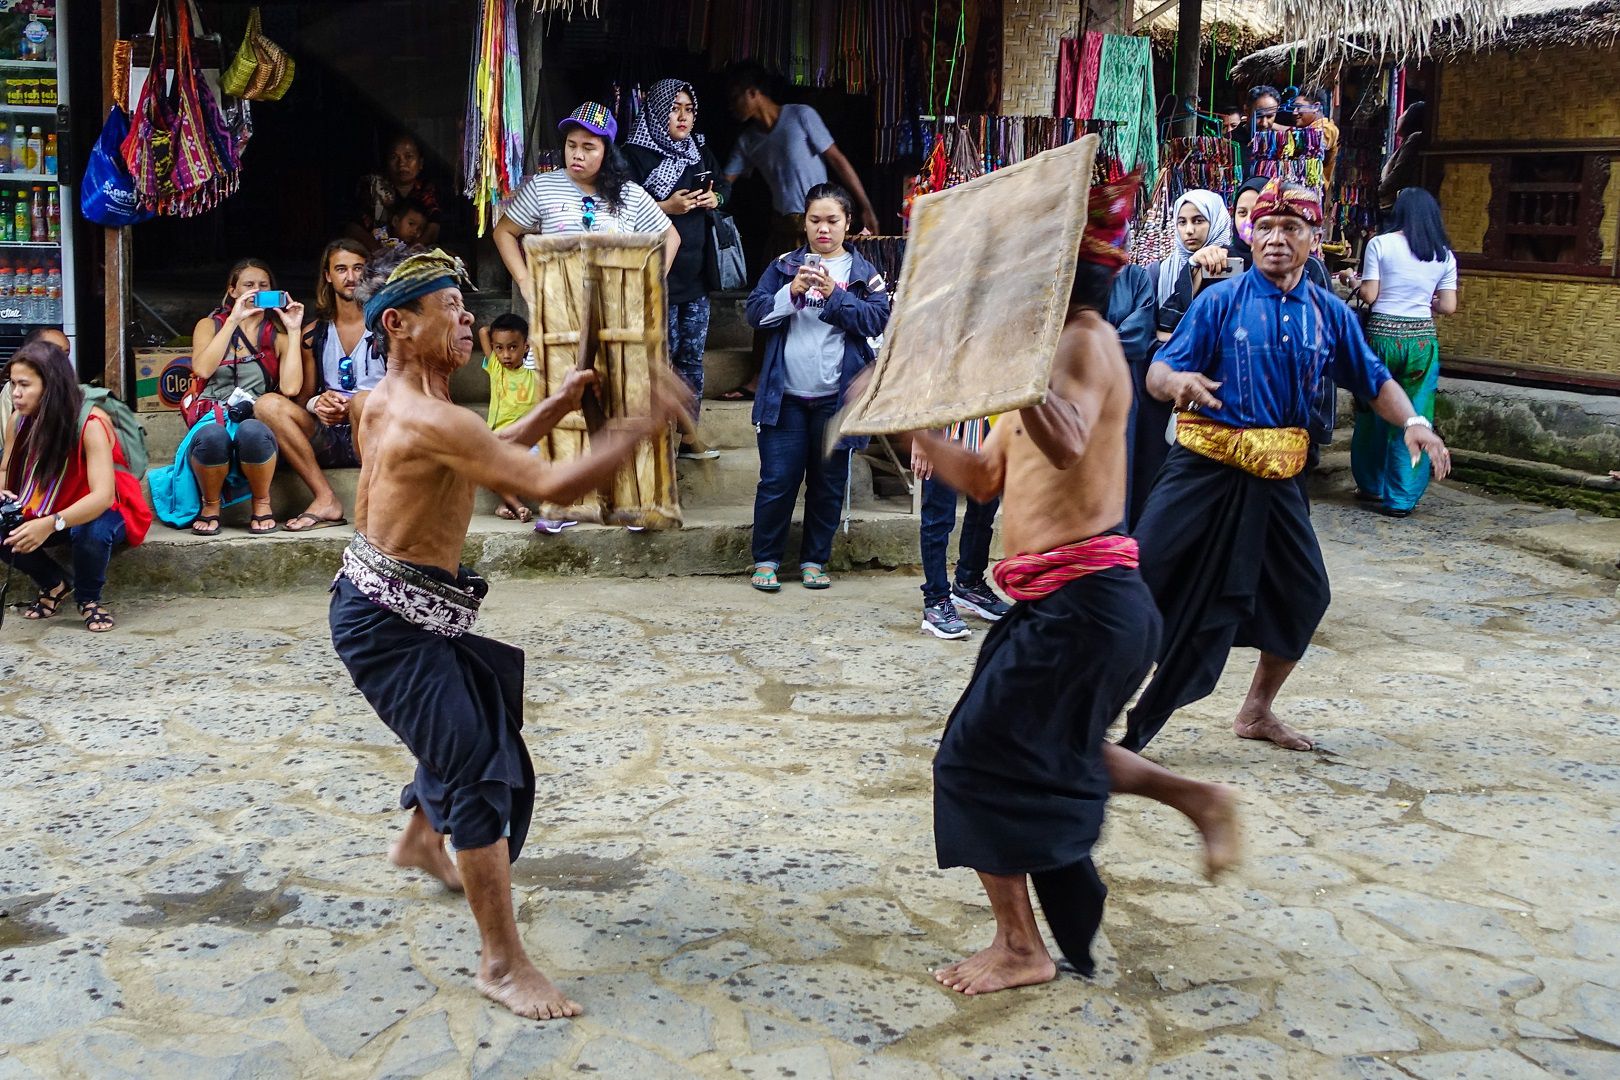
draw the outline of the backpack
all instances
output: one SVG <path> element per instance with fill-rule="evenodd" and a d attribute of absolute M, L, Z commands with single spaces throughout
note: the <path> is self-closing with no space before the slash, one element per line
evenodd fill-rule
<path fill-rule="evenodd" d="M 128 465 L 129 472 L 138 480 L 146 474 L 149 461 L 145 430 L 129 407 L 104 387 L 80 386 L 84 399 L 79 418 L 79 426 L 81 430 L 90 417 L 91 408 L 99 408 L 109 417 Z"/>

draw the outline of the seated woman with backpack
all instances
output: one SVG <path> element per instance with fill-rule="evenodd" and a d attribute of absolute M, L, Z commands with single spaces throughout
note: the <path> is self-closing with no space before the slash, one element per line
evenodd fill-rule
<path fill-rule="evenodd" d="M 201 508 L 191 527 L 197 535 L 212 536 L 219 532 L 223 489 L 234 464 L 251 490 L 252 505 L 249 532 L 265 536 L 280 528 L 271 510 L 269 492 L 280 447 L 266 424 L 253 418 L 254 402 L 261 396 L 277 393 L 291 399 L 302 390 L 303 366 L 300 351 L 304 306 L 283 293 L 263 299 L 280 301 L 280 306 L 259 306 L 261 294 L 277 292 L 272 271 L 260 260 L 246 258 L 232 268 L 226 293 L 219 308 L 196 323 L 192 344 L 193 390 L 182 400 L 182 416 L 189 430 L 184 445 L 200 490 Z"/>
<path fill-rule="evenodd" d="M 36 341 L 19 349 L 10 362 L 11 394 L 16 420 L 5 432 L 0 498 L 24 518 L 0 540 L 0 559 L 31 576 L 39 590 L 38 599 L 24 610 L 25 619 L 50 619 L 69 596 L 74 595 L 87 630 L 100 633 L 113 629 L 116 622 L 100 601 L 112 552 L 117 543 L 141 544 L 153 519 L 109 416 L 101 408 L 89 407 L 65 352 L 50 342 Z M 71 545 L 71 578 L 43 548 L 61 544 Z"/>

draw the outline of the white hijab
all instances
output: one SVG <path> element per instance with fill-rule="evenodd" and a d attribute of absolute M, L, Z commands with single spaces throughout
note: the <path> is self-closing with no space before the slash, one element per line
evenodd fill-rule
<path fill-rule="evenodd" d="M 1203 246 L 1231 247 L 1233 231 L 1231 217 L 1224 200 L 1215 192 L 1204 189 L 1190 189 L 1175 202 L 1171 217 L 1175 238 L 1170 254 L 1160 263 L 1157 286 L 1158 303 L 1162 304 L 1168 301 L 1174 294 L 1178 279 L 1193 253 L 1182 242 L 1176 222 L 1183 204 L 1191 203 L 1209 222 L 1209 231 Z"/>

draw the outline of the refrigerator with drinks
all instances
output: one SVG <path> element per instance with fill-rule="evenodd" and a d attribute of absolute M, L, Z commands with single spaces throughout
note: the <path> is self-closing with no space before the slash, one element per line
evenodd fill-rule
<path fill-rule="evenodd" d="M 0 355 L 8 354 L 35 326 L 61 327 L 71 342 L 77 338 L 74 280 L 74 227 L 76 200 L 61 154 L 68 127 L 68 81 L 63 0 L 0 0 Z"/>

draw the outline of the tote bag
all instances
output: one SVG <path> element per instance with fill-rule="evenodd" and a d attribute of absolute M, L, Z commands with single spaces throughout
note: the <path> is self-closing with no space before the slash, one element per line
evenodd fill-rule
<path fill-rule="evenodd" d="M 110 111 L 101 133 L 88 159 L 81 187 L 80 202 L 81 213 L 89 221 L 110 228 L 133 226 L 149 219 L 154 215 L 140 208 L 134 181 L 123 159 L 121 145 L 129 132 L 129 120 L 123 109 L 115 104 Z"/>

